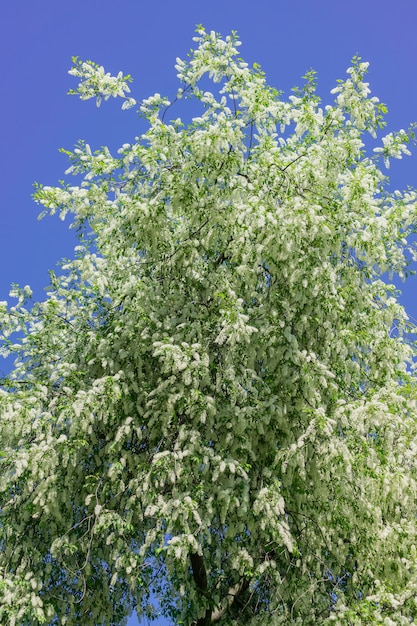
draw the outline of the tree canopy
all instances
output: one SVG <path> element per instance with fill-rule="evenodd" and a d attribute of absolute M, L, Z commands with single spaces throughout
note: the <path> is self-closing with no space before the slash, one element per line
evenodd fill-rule
<path fill-rule="evenodd" d="M 383 135 L 385 109 L 364 82 L 368 64 L 355 57 L 346 80 L 338 80 L 333 104 L 321 105 L 313 71 L 288 99 L 269 86 L 258 64 L 250 67 L 239 56 L 236 32 L 225 38 L 198 27 L 193 51 L 176 65 L 181 86 L 173 103 L 159 93 L 139 102 L 129 95 L 130 76 L 111 76 L 95 63 L 74 58 L 70 74 L 80 79 L 75 93 L 83 99 L 121 97 L 125 108 L 136 107 L 148 124 L 146 131 L 113 155 L 107 148 L 94 151 L 82 141 L 67 155 L 78 185 L 38 186 L 34 197 L 47 213 L 70 214 L 80 240 L 72 260 L 63 261 L 59 272 L 51 271 L 46 299 L 33 303 L 30 288 L 13 287 L 14 304 L 0 303 L 2 354 L 16 357 L 12 370 L 0 383 L 0 622 L 6 625 L 66 624 L 70 626 L 118 625 L 136 608 L 140 616 L 161 613 L 182 625 L 410 624 L 417 614 L 417 429 L 416 390 L 410 322 L 390 278 L 395 274 L 405 279 L 416 253 L 412 235 L 416 232 L 417 192 L 391 190 L 385 171 L 391 158 L 402 158 L 414 137 L 413 128 Z M 169 119 L 181 98 L 191 119 Z"/>

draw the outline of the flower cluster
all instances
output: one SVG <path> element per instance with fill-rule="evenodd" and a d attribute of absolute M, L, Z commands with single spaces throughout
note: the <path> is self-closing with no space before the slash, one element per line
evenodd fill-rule
<path fill-rule="evenodd" d="M 120 71 L 117 76 L 113 76 L 109 73 L 105 73 L 104 68 L 91 61 L 80 61 L 77 56 L 72 58 L 73 66 L 69 71 L 70 74 L 80 79 L 77 90 L 71 90 L 69 93 L 73 95 L 78 94 L 83 101 L 95 97 L 97 106 L 100 106 L 103 98 L 107 100 L 110 96 L 115 97 L 125 97 L 125 93 L 129 93 L 131 88 L 126 84 L 132 80 L 129 74 L 125 76 Z M 134 104 L 131 99 L 127 99 L 124 108 L 128 108 Z"/>

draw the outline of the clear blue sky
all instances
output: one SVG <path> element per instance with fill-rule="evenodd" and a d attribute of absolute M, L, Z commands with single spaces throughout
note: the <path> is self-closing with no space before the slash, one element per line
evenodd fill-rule
<path fill-rule="evenodd" d="M 31 285 L 37 298 L 43 298 L 43 288 L 48 282 L 47 270 L 63 257 L 71 257 L 75 241 L 73 232 L 57 218 L 36 219 L 39 209 L 31 199 L 33 181 L 54 185 L 62 177 L 68 162 L 58 151 L 61 146 L 70 149 L 78 139 L 85 139 L 94 149 L 106 144 L 112 149 L 132 140 L 137 133 L 137 119 L 133 111 L 121 111 L 118 101 L 106 102 L 98 110 L 93 101 L 83 102 L 65 93 L 77 83 L 67 73 L 73 55 L 96 61 L 112 73 L 120 70 L 133 76 L 132 95 L 140 99 L 157 91 L 170 97 L 177 89 L 174 65 L 176 56 L 185 56 L 191 45 L 196 23 L 227 35 L 234 28 L 243 42 L 241 53 L 249 63 L 260 62 L 270 83 L 288 94 L 293 86 L 301 83 L 301 77 L 310 67 L 318 71 L 320 94 L 331 102 L 329 92 L 337 78 L 343 78 L 351 58 L 357 54 L 370 63 L 369 79 L 373 93 L 389 106 L 388 130 L 407 128 L 410 122 L 417 121 L 417 0 L 255 0 L 162 0 L 156 1 L 125 0 L 3 0 L 0 27 L 1 100 L 0 109 L 1 165 L 0 228 L 2 236 L 0 250 L 0 300 L 6 300 L 11 282 Z M 408 185 L 417 187 L 417 151 L 412 157 L 391 163 L 392 186 L 402 189 Z M 416 276 L 403 286 L 403 302 L 411 315 L 417 319 Z M 136 618 L 131 617 L 129 626 L 137 624 Z M 156 626 L 168 624 L 161 619 Z"/>

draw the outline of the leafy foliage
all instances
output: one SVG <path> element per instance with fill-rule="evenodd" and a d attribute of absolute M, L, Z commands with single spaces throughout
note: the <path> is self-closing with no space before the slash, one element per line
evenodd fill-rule
<path fill-rule="evenodd" d="M 263 72 L 240 59 L 236 33 L 225 38 L 197 27 L 196 49 L 176 65 L 181 86 L 176 97 L 194 99 L 203 111 L 188 124 L 179 119 L 166 122 L 170 101 L 158 93 L 140 103 L 127 96 L 129 76 L 111 77 L 98 65 L 73 59 L 81 99 L 121 96 L 124 109 L 135 105 L 150 125 L 146 133 L 113 156 L 107 148 L 94 152 L 82 142 L 69 155 L 71 172 L 83 178 L 79 186 L 38 187 L 34 197 L 47 213 L 71 214 L 80 238 L 73 260 L 63 262 L 59 277 L 53 271 L 46 300 L 32 304 L 30 288 L 13 288 L 14 306 L 1 303 L 2 352 L 16 357 L 13 371 L 2 382 L 0 397 L 0 622 L 8 624 L 120 625 L 133 608 L 152 617 L 151 594 L 157 594 L 162 612 L 177 624 L 409 624 L 417 613 L 416 381 L 412 364 L 411 326 L 394 287 L 383 279 L 389 273 L 405 277 L 410 259 L 416 256 L 410 235 L 416 231 L 416 191 L 391 192 L 381 166 L 407 153 L 413 130 L 387 134 L 372 155 L 364 142 L 368 133 L 377 138 L 386 111 L 363 80 L 368 66 L 356 57 L 345 81 L 337 82 L 335 104 L 321 107 L 313 72 L 287 101 L 267 85 Z M 200 87 L 207 73 L 215 85 L 213 94 Z"/>

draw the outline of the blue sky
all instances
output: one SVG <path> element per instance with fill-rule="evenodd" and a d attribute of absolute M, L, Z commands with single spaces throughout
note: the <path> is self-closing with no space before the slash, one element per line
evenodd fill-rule
<path fill-rule="evenodd" d="M 1 84 L 0 115 L 1 159 L 0 231 L 2 235 L 0 250 L 0 300 L 7 299 L 11 282 L 31 285 L 36 298 L 43 299 L 43 287 L 48 284 L 47 270 L 63 257 L 71 257 L 75 241 L 74 233 L 56 217 L 37 221 L 39 209 L 31 199 L 34 181 L 53 186 L 62 177 L 67 166 L 66 158 L 57 151 L 61 147 L 71 149 L 77 140 L 85 139 L 94 149 L 107 144 L 112 150 L 133 139 L 140 131 L 134 111 L 121 111 L 118 101 L 106 102 L 98 110 L 93 101 L 83 102 L 65 93 L 77 83 L 68 73 L 73 55 L 96 61 L 112 72 L 122 71 L 133 76 L 132 95 L 140 99 L 157 91 L 169 97 L 178 89 L 174 66 L 176 56 L 185 56 L 191 45 L 196 23 L 225 34 L 237 29 L 242 41 L 241 54 L 250 63 L 259 62 L 266 73 L 269 83 L 288 94 L 310 67 L 318 71 L 319 91 L 325 101 L 331 101 L 330 91 L 338 78 L 343 78 L 351 58 L 357 54 L 370 63 L 369 79 L 373 93 L 389 106 L 388 130 L 407 128 L 410 122 L 417 121 L 417 0 L 288 0 L 207 0 L 203 2 L 187 0 L 144 2 L 137 0 L 5 0 L 2 4 L 0 27 L 0 67 Z M 417 188 L 417 149 L 411 158 L 392 162 L 390 173 L 393 187 L 401 189 L 409 185 Z M 402 286 L 402 300 L 410 314 L 417 319 L 416 276 Z M 136 618 L 131 617 L 129 626 L 137 624 Z M 156 626 L 168 623 L 161 619 Z"/>

